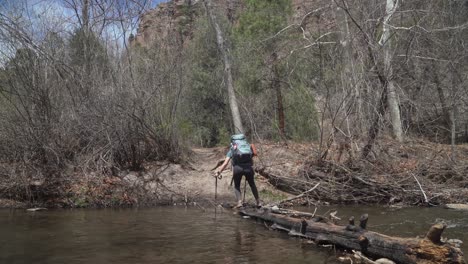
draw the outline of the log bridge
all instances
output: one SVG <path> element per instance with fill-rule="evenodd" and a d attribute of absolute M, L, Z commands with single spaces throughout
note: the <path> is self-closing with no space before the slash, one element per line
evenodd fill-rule
<path fill-rule="evenodd" d="M 360 217 L 359 224 L 355 225 L 354 217 L 350 217 L 348 225 L 339 225 L 334 223 L 336 218 L 332 213 L 329 218 L 309 213 L 279 208 L 276 206 L 271 207 L 263 207 L 259 209 L 248 207 L 241 208 L 238 214 L 270 224 L 270 228 L 275 230 L 286 231 L 290 235 L 312 240 L 319 245 L 332 244 L 339 248 L 360 251 L 366 256 L 374 259 L 385 258 L 389 259 L 397 263 L 422 263 L 426 264 L 433 263 L 465 263 L 462 251 L 456 245 L 441 241 L 441 236 L 445 228 L 444 224 L 436 224 L 431 227 L 424 238 L 406 238 L 394 237 L 367 230 L 368 215 L 365 214 Z"/>

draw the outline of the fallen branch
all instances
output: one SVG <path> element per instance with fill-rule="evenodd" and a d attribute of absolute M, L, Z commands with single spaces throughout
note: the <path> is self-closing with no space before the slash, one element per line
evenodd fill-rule
<path fill-rule="evenodd" d="M 293 179 L 293 178 L 275 175 L 266 171 L 265 168 L 255 168 L 255 171 L 267 179 L 269 183 L 270 183 L 277 188 L 286 192 L 299 195 L 304 192 L 313 187 L 312 183 L 305 180 Z"/>
<path fill-rule="evenodd" d="M 424 197 L 424 200 L 426 204 L 430 204 L 428 198 L 421 185 L 419 181 L 415 175 L 413 173 L 412 175 L 416 181 Z"/>
<path fill-rule="evenodd" d="M 317 188 L 320 184 L 320 182 L 318 182 L 315 186 L 308 190 L 296 196 L 282 200 L 277 204 L 281 204 L 283 203 L 292 201 L 303 197 Z"/>
<path fill-rule="evenodd" d="M 362 263 L 369 264 L 394 264 L 394 262 L 388 259 L 384 258 L 379 259 L 375 261 L 372 260 L 364 256 L 361 252 L 353 250 L 354 255 L 353 256 L 355 259 L 361 261 Z"/>

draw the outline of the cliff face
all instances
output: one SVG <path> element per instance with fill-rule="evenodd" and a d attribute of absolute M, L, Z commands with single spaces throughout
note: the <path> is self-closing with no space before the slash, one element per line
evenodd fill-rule
<path fill-rule="evenodd" d="M 164 40 L 169 38 L 180 38 L 184 42 L 192 37 L 193 33 L 193 27 L 194 23 L 199 16 L 203 14 L 204 9 L 202 0 L 173 0 L 166 3 L 161 3 L 155 8 L 142 15 L 140 21 L 136 36 L 132 37 L 130 41 L 132 45 L 138 45 L 147 47 L 156 40 Z M 236 14 L 241 8 L 241 0 L 218 0 L 214 2 L 217 9 L 224 13 L 223 15 L 233 22 L 237 19 Z"/>
<path fill-rule="evenodd" d="M 147 47 L 157 40 L 166 40 L 169 38 L 180 38 L 181 42 L 185 42 L 193 37 L 193 27 L 195 20 L 205 12 L 202 0 L 173 0 L 161 4 L 141 16 L 139 25 L 136 36 L 129 38 L 132 45 Z M 223 13 L 222 15 L 228 18 L 232 23 L 236 22 L 243 8 L 242 0 L 214 0 L 213 3 L 218 11 Z M 304 15 L 311 10 L 317 5 L 317 1 L 303 0 L 292 0 L 292 4 L 293 14 L 291 19 L 291 23 L 300 23 Z"/>

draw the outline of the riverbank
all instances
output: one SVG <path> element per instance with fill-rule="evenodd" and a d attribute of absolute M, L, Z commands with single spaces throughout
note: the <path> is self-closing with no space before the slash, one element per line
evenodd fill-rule
<path fill-rule="evenodd" d="M 391 140 L 381 140 L 368 160 L 359 159 L 359 142 L 343 147 L 343 144 L 333 143 L 321 148 L 318 144 L 285 142 L 280 143 L 256 142 L 259 154 L 255 161 L 257 173 L 256 180 L 261 198 L 264 203 L 278 202 L 295 196 L 315 185 L 320 184 L 315 189 L 299 199 L 295 199 L 292 203 L 305 205 L 338 204 L 380 204 L 400 206 L 417 205 L 438 205 L 450 203 L 468 203 L 468 145 L 457 145 L 453 154 L 450 146 L 415 140 L 401 144 Z M 234 196 L 231 185 L 231 172 L 226 170 L 215 188 L 215 178 L 211 176 L 215 167 L 224 157 L 227 148 L 220 147 L 203 149 L 199 148 L 192 149 L 189 160 L 181 165 L 167 162 L 157 162 L 145 163 L 141 171 L 111 170 L 100 172 L 85 172 L 73 167 L 68 168 L 61 172 L 47 178 L 37 174 L 33 176 L 21 174 L 11 166 L 2 165 L 4 177 L 0 181 L 0 207 L 26 207 L 30 206 L 53 207 L 121 207 L 182 204 L 208 206 L 214 204 L 215 191 L 219 201 L 234 202 Z M 286 188 L 278 183 L 278 179 L 272 176 L 280 177 L 287 182 L 298 183 L 289 185 L 298 188 Z M 246 201 L 254 201 L 249 189 L 247 187 Z"/>

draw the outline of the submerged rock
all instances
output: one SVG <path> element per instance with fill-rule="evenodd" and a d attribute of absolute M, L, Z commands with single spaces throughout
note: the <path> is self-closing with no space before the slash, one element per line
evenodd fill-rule
<path fill-rule="evenodd" d="M 39 211 L 48 210 L 46 209 L 48 208 L 30 208 L 26 210 L 32 212 Z"/>

